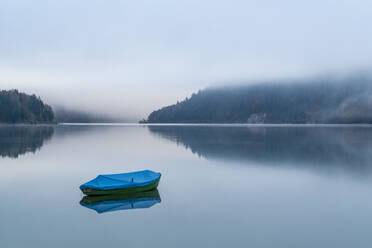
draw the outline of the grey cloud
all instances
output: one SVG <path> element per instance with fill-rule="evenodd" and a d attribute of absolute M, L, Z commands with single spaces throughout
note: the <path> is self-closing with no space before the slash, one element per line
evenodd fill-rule
<path fill-rule="evenodd" d="M 372 20 L 372 3 L 366 0 L 342 1 L 330 0 L 298 1 L 290 0 L 276 1 L 272 0 L 256 1 L 198 1 L 194 0 L 184 1 L 161 0 L 157 1 L 102 1 L 2 0 L 0 6 L 0 88 L 18 88 L 38 92 L 50 101 L 93 110 L 109 109 L 113 113 L 137 118 L 146 116 L 150 111 L 185 97 L 194 91 L 216 82 L 250 81 L 274 78 L 295 77 L 325 73 L 342 73 L 371 67 L 372 58 L 372 33 L 367 29 Z M 67 96 L 61 96 L 60 92 L 64 92 Z M 101 102 L 104 106 L 94 106 Z"/>

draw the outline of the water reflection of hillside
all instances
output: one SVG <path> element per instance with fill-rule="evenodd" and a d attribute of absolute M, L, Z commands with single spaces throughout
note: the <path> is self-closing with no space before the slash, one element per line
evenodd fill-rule
<path fill-rule="evenodd" d="M 111 130 L 115 127 L 94 125 L 57 125 L 53 126 L 43 125 L 0 125 L 0 157 L 6 157 L 17 158 L 21 155 L 31 152 L 34 153 L 42 148 L 46 141 L 53 139 L 60 141 L 66 138 L 87 136 L 93 133 Z"/>
<path fill-rule="evenodd" d="M 3 157 L 18 158 L 19 155 L 25 154 L 30 152 L 34 153 L 42 147 L 47 140 L 51 139 L 54 133 L 54 126 L 0 126 L 0 156 Z"/>
<path fill-rule="evenodd" d="M 290 165 L 297 167 L 315 168 L 330 171 L 337 169 L 347 170 L 360 174 L 367 173 L 372 174 L 372 128 L 354 127 L 247 127 L 175 126 L 148 126 L 149 129 L 152 133 L 175 142 L 184 146 L 200 156 L 210 159 L 218 159 L 246 161 L 251 161 L 274 166 L 279 166 L 283 164 Z"/>

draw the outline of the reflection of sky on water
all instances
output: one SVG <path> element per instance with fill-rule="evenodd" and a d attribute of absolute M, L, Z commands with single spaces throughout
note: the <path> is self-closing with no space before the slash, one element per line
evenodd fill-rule
<path fill-rule="evenodd" d="M 35 153 L 27 153 L 15 159 L 7 157 L 0 158 L 0 186 L 2 190 L 0 212 L 0 243 L 2 247 L 115 247 L 124 245 L 128 247 L 249 247 L 369 247 L 372 242 L 370 231 L 372 227 L 372 185 L 368 165 L 370 141 L 369 128 L 266 128 L 228 127 L 204 127 L 192 130 L 182 126 L 175 127 L 117 126 L 55 126 L 53 138 L 49 140 Z M 155 204 L 151 208 L 108 212 L 101 215 L 82 207 L 79 203 L 83 196 L 78 187 L 84 182 L 100 174 L 118 173 L 147 169 L 162 172 L 162 177 L 158 188 L 161 193 L 161 204 Z"/>

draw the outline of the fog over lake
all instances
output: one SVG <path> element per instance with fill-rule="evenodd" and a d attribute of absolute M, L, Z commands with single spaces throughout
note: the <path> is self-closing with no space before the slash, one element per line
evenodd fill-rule
<path fill-rule="evenodd" d="M 0 0 L 0 190 L 0 248 L 69 248 L 78 247 L 101 248 L 118 247 L 141 248 L 233 248 L 237 247 L 278 248 L 372 248 L 372 35 L 368 24 L 372 23 L 372 0 L 315 0 L 309 1 L 279 0 L 250 1 L 242 0 L 159 0 L 155 1 L 103 0 Z"/>

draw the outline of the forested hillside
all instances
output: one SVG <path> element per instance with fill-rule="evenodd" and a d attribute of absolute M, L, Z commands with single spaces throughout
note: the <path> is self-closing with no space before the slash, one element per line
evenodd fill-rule
<path fill-rule="evenodd" d="M 0 123 L 54 123 L 54 114 L 52 108 L 48 105 L 43 103 L 43 101 L 38 97 L 34 95 L 28 95 L 24 93 L 21 93 L 16 90 L 9 90 L 11 91 L 2 90 L 0 93 Z"/>
<path fill-rule="evenodd" d="M 194 94 L 190 98 L 173 105 L 165 107 L 151 113 L 145 122 L 152 123 L 372 123 L 372 80 L 368 77 L 355 77 L 339 80 L 320 79 L 305 81 L 277 82 L 267 82 L 252 84 L 218 87 L 211 87 Z"/>

